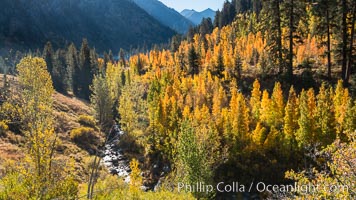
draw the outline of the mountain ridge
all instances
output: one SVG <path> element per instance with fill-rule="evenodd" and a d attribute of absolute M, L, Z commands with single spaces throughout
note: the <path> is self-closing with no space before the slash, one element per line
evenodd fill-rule
<path fill-rule="evenodd" d="M 73 41 L 78 47 L 83 38 L 87 38 L 90 44 L 100 51 L 111 49 L 118 52 L 121 47 L 126 49 L 144 44 L 149 45 L 166 42 L 176 33 L 171 29 L 163 25 L 130 0 L 109 0 L 105 1 L 91 0 L 81 0 L 77 1 L 69 0 L 54 0 L 50 1 L 36 0 L 31 0 L 27 1 L 23 0 L 14 1 L 10 0 L 2 0 L 0 3 L 0 52 L 10 49 L 20 49 L 24 50 L 31 49 L 42 48 L 47 41 L 51 41 L 55 47 L 62 47 Z"/>
<path fill-rule="evenodd" d="M 214 22 L 215 15 L 215 11 L 210 8 L 204 10 L 200 12 L 199 12 L 193 9 L 185 9 L 180 12 L 180 14 L 186 18 L 191 21 L 196 25 L 200 24 L 203 18 L 208 18 L 210 17 Z"/>
<path fill-rule="evenodd" d="M 170 8 L 160 1 L 156 0 L 131 0 L 135 3 L 153 17 L 158 21 L 176 31 L 179 33 L 183 34 L 187 32 L 189 28 L 189 27 L 193 25 L 193 22 L 183 16 L 178 12 L 172 8 Z"/>

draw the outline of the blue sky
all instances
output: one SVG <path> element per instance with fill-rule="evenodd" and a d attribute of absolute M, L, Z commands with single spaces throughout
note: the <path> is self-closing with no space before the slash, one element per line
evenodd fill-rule
<path fill-rule="evenodd" d="M 202 11 L 208 8 L 210 8 L 214 10 L 220 9 L 220 11 L 225 0 L 159 0 L 169 7 L 173 8 L 178 11 L 180 12 L 181 11 L 184 9 L 193 9 L 197 11 Z"/>

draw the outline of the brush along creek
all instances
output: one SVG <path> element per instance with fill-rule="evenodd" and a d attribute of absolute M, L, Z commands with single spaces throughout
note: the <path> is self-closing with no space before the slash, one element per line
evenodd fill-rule
<path fill-rule="evenodd" d="M 126 132 L 122 131 L 118 125 L 114 125 L 112 131 L 111 136 L 106 143 L 104 148 L 103 153 L 102 163 L 111 174 L 116 175 L 124 180 L 128 185 L 130 182 L 130 175 L 131 171 L 130 166 L 130 161 L 125 155 L 125 149 L 120 147 L 120 139 Z M 171 169 L 167 166 L 160 166 L 160 163 L 156 163 L 152 165 L 152 172 L 157 180 L 152 184 L 148 185 L 142 184 L 141 189 L 145 191 L 150 191 L 148 190 L 156 191 L 159 187 L 161 182 L 161 178 L 163 178 Z M 143 177 L 145 175 L 142 173 Z"/>

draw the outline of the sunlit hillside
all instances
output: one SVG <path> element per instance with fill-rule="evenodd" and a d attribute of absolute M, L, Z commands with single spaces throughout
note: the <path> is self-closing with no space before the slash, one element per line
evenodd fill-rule
<path fill-rule="evenodd" d="M 356 135 L 356 78 L 355 74 L 356 46 L 356 2 L 349 0 L 315 0 L 311 1 L 275 0 L 227 0 L 215 14 L 214 19 L 204 17 L 198 25 L 190 27 L 186 34 L 178 34 L 162 42 L 170 30 L 157 21 L 164 22 L 166 26 L 186 28 L 187 20 L 182 20 L 182 24 L 174 24 L 169 16 L 181 19 L 177 12 L 156 1 L 123 1 L 138 11 L 134 2 L 139 2 L 145 11 L 139 15 L 130 12 L 131 16 L 152 15 L 155 26 L 143 25 L 156 35 L 149 46 L 145 41 L 146 34 L 141 23 L 122 27 L 135 32 L 131 39 L 135 40 L 130 48 L 102 42 L 99 50 L 96 41 L 77 35 L 81 39 L 60 45 L 49 38 L 41 38 L 43 49 L 14 48 L 0 55 L 0 187 L 0 199 L 290 199 L 355 199 Z M 104 31 L 100 39 L 111 38 L 122 37 Z M 115 8 L 109 2 L 95 5 L 99 8 Z M 113 24 L 105 28 L 121 29 Z M 76 2 L 81 5 L 89 2 L 85 0 Z M 161 18 L 167 12 L 167 20 Z M 118 15 L 126 13 L 117 10 Z M 129 46 L 132 40 L 125 40 Z"/>

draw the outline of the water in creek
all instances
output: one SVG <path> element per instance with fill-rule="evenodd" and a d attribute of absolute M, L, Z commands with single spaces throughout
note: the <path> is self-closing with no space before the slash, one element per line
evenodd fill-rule
<path fill-rule="evenodd" d="M 121 130 L 120 130 L 119 126 L 115 125 L 113 128 L 112 135 L 107 142 L 104 149 L 104 157 L 102 158 L 102 162 L 111 174 L 115 175 L 115 174 L 124 179 L 125 182 L 128 183 L 130 182 L 130 174 L 131 170 L 129 166 L 129 161 L 123 154 L 123 152 L 121 148 L 119 148 L 118 143 L 119 145 L 120 137 L 125 133 Z"/>
<path fill-rule="evenodd" d="M 107 142 L 104 149 L 103 154 L 104 152 L 104 157 L 102 158 L 102 162 L 104 166 L 108 169 L 109 173 L 116 175 L 120 178 L 122 178 L 128 185 L 130 182 L 130 176 L 131 170 L 129 165 L 130 161 L 124 156 L 124 154 L 123 150 L 119 147 L 120 137 L 125 134 L 124 131 L 120 130 L 119 126 L 115 125 L 113 128 L 112 136 Z M 146 190 L 150 189 L 145 186 L 141 186 L 141 189 Z"/>

